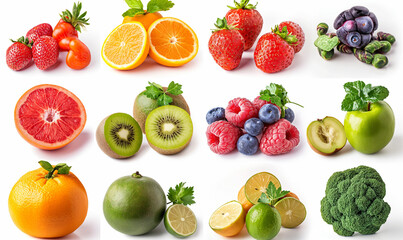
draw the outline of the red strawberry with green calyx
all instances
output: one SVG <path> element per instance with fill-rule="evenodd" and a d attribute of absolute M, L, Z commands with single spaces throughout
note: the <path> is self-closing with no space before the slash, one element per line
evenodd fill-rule
<path fill-rule="evenodd" d="M 226 70 L 232 70 L 239 66 L 242 56 L 244 48 L 244 39 L 240 33 L 232 26 L 227 24 L 226 18 L 220 19 L 218 18 L 215 25 L 218 29 L 213 30 L 213 34 L 211 36 L 208 44 L 210 53 L 219 66 Z"/>
<path fill-rule="evenodd" d="M 31 62 L 32 58 L 31 43 L 27 38 L 21 37 L 16 41 L 12 40 L 10 40 L 14 43 L 7 49 L 6 54 L 6 62 L 9 67 L 13 70 L 17 71 L 25 68 Z"/>
<path fill-rule="evenodd" d="M 248 50 L 252 47 L 260 33 L 263 25 L 263 19 L 259 12 L 256 9 L 256 5 L 249 4 L 249 0 L 241 0 L 240 2 L 234 1 L 236 7 L 227 6 L 232 9 L 228 11 L 225 17 L 228 23 L 229 24 L 237 28 L 245 40 L 245 45 L 244 50 Z"/>
<path fill-rule="evenodd" d="M 256 47 L 254 54 L 254 58 L 256 66 L 263 71 L 267 73 L 271 73 L 278 72 L 288 67 L 292 63 L 294 56 L 294 50 L 291 45 L 298 41 L 294 35 L 290 35 L 287 30 L 287 27 L 283 27 L 281 31 L 277 25 L 272 31 L 272 32 L 264 34 L 259 40 Z"/>
<path fill-rule="evenodd" d="M 292 44 L 293 49 L 294 47 L 294 52 L 297 53 L 301 50 L 304 45 L 305 41 L 305 35 L 300 25 L 294 22 L 290 21 L 287 21 L 280 23 L 279 28 L 282 29 L 285 25 L 287 28 L 288 32 L 296 37 L 298 41 L 294 44 Z"/>

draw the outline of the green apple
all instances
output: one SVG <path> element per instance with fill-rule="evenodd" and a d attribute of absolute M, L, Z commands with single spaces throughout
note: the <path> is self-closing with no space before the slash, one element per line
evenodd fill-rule
<path fill-rule="evenodd" d="M 346 136 L 349 142 L 356 150 L 366 154 L 376 153 L 385 147 L 391 140 L 394 134 L 395 124 L 395 119 L 394 114 L 390 106 L 385 101 L 380 101 L 375 103 L 370 103 L 368 111 L 351 111 L 346 113 L 344 125 Z"/>

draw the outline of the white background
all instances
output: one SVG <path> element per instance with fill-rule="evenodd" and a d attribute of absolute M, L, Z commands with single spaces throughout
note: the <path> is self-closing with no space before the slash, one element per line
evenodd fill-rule
<path fill-rule="evenodd" d="M 9 217 L 7 201 L 11 188 L 23 174 L 39 167 L 38 160 L 47 160 L 54 164 L 64 162 L 72 166 L 72 170 L 82 181 L 89 195 L 89 211 L 86 221 L 77 231 L 62 239 L 175 239 L 165 231 L 162 224 L 148 235 L 136 237 L 126 236 L 112 229 L 105 221 L 102 211 L 102 201 L 108 186 L 116 179 L 137 171 L 158 181 L 165 191 L 182 180 L 195 187 L 196 204 L 192 206 L 198 220 L 198 230 L 192 239 L 224 239 L 209 229 L 208 220 L 213 211 L 226 202 L 236 199 L 238 191 L 250 176 L 257 172 L 266 171 L 273 173 L 279 178 L 284 188 L 295 192 L 306 206 L 308 213 L 306 220 L 299 228 L 290 230 L 282 229 L 276 239 L 342 239 L 321 218 L 319 208 L 327 180 L 333 172 L 364 164 L 377 169 L 387 184 L 386 201 L 391 205 L 392 211 L 387 222 L 376 235 L 355 237 L 359 239 L 398 239 L 403 233 L 401 225 L 403 218 L 401 183 L 403 129 L 400 124 L 403 116 L 401 105 L 403 100 L 402 87 L 402 57 L 401 6 L 395 5 L 398 1 L 365 1 L 365 5 L 376 14 L 379 20 L 379 30 L 393 33 L 398 40 L 388 55 L 390 64 L 381 70 L 357 61 L 353 56 L 338 54 L 332 61 L 325 61 L 319 57 L 313 43 L 316 38 L 316 25 L 323 21 L 332 26 L 333 20 L 341 11 L 364 2 L 342 0 L 332 3 L 319 0 L 259 1 L 258 9 L 264 19 L 263 34 L 282 21 L 291 20 L 300 24 L 305 31 L 306 43 L 289 68 L 277 74 L 265 74 L 255 67 L 253 60 L 253 51 L 245 52 L 239 69 L 228 72 L 216 65 L 208 51 L 207 43 L 216 18 L 224 16 L 232 2 L 228 0 L 213 1 L 177 0 L 173 9 L 161 14 L 179 18 L 188 23 L 198 35 L 200 47 L 197 57 L 191 63 L 179 68 L 170 68 L 158 65 L 151 58 L 135 70 L 124 72 L 113 70 L 101 61 L 100 52 L 104 38 L 122 21 L 121 15 L 127 8 L 123 0 L 107 1 L 83 0 L 83 8 L 88 11 L 91 24 L 79 37 L 91 49 L 92 61 L 90 66 L 80 71 L 71 70 L 65 64 L 65 53 L 61 53 L 59 66 L 47 71 L 40 71 L 34 66 L 17 73 L 8 68 L 3 57 L 0 64 L 0 98 L 2 135 L 0 142 L 2 157 L 2 172 L 0 176 L 0 222 L 4 239 L 32 239 L 16 228 Z M 236 97 L 255 98 L 261 89 L 272 82 L 281 84 L 288 90 L 290 99 L 305 106 L 301 108 L 291 106 L 296 114 L 295 124 L 300 131 L 301 137 L 300 145 L 289 154 L 272 157 L 260 153 L 249 157 L 236 152 L 223 156 L 212 153 L 206 143 L 205 131 L 207 127 L 204 114 L 210 109 L 219 106 L 226 107 L 228 101 Z M 127 160 L 110 159 L 98 147 L 95 140 L 95 133 L 98 123 L 107 115 L 117 112 L 132 113 L 134 99 L 146 86 L 149 80 L 166 86 L 171 81 L 180 82 L 192 113 L 194 135 L 191 144 L 182 153 L 172 156 L 163 156 L 152 150 L 145 139 L 139 153 Z M 343 121 L 345 113 L 341 111 L 340 105 L 344 96 L 343 83 L 358 80 L 388 87 L 390 91 L 387 101 L 394 110 L 396 119 L 396 131 L 392 142 L 382 151 L 373 155 L 365 155 L 353 150 L 349 144 L 336 156 L 324 157 L 312 152 L 306 141 L 305 129 L 311 121 L 330 115 Z M 45 151 L 37 149 L 23 140 L 16 131 L 13 117 L 15 104 L 21 95 L 31 87 L 45 83 L 60 85 L 75 93 L 85 105 L 88 117 L 86 127 L 79 137 L 65 148 L 55 151 Z M 4 55 L 10 43 L 8 39 L 21 37 L 32 27 L 44 21 L 55 26 L 59 19 L 58 13 L 74 4 L 71 0 L 47 0 L 33 1 L 2 1 L 0 52 Z M 251 239 L 245 229 L 234 239 Z"/>

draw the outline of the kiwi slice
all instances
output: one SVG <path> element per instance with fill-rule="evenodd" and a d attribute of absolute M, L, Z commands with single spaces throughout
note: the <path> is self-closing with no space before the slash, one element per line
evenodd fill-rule
<path fill-rule="evenodd" d="M 102 151 L 109 156 L 113 158 L 127 158 L 132 156 L 137 153 L 142 143 L 143 137 L 140 127 L 136 120 L 128 114 L 124 113 L 115 113 L 105 118 L 99 125 L 97 129 L 96 136 L 97 142 Z"/>
<path fill-rule="evenodd" d="M 138 122 L 144 134 L 145 132 L 145 125 L 146 119 L 149 113 L 153 110 L 159 107 L 157 100 L 152 99 L 147 97 L 144 93 L 144 91 L 143 91 L 136 97 L 133 108 L 133 115 L 134 119 Z M 183 109 L 189 113 L 190 115 L 190 110 L 188 105 L 186 101 L 182 95 L 173 95 L 169 93 L 166 94 L 171 97 L 172 97 L 173 101 L 171 105 L 177 106 Z M 165 87 L 162 88 L 165 92 L 168 89 Z"/>
<path fill-rule="evenodd" d="M 159 153 L 168 155 L 177 153 L 181 151 L 190 143 L 193 132 L 193 125 L 189 114 L 183 109 L 179 107 L 171 105 L 156 108 L 149 114 L 146 120 L 145 129 L 146 136 L 150 146 Z"/>

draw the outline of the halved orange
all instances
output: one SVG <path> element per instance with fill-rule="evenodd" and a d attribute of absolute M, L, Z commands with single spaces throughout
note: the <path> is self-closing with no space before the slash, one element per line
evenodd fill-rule
<path fill-rule="evenodd" d="M 178 19 L 170 17 L 165 17 L 157 20 L 149 26 L 148 34 L 150 41 L 150 51 L 148 55 L 158 63 L 162 65 L 175 67 L 184 65 L 193 59 L 197 55 L 198 49 L 198 40 L 194 31 L 184 22 Z"/>
<path fill-rule="evenodd" d="M 245 186 L 241 186 L 243 187 L 239 190 L 237 198 L 238 200 L 242 205 L 245 211 L 246 212 L 250 211 L 248 210 L 254 205 L 246 198 L 245 191 Z"/>
<path fill-rule="evenodd" d="M 57 149 L 66 145 L 72 141 L 80 134 L 84 127 L 86 122 L 86 112 L 84 107 L 80 100 L 72 93 L 66 89 L 55 85 L 44 84 L 33 87 L 21 96 L 16 105 L 14 114 L 15 124 L 19 133 L 26 141 L 35 146 L 42 149 L 49 150 Z"/>
<path fill-rule="evenodd" d="M 129 23 L 124 23 L 115 28 L 108 36 L 104 42 L 102 49 L 102 57 L 106 64 L 113 68 L 120 70 L 128 70 L 133 69 L 137 67 L 143 63 L 147 56 L 149 51 L 149 43 L 148 36 L 146 30 L 143 25 L 139 22 L 127 22 Z"/>
<path fill-rule="evenodd" d="M 253 204 L 257 204 L 260 197 L 261 197 L 262 193 L 266 193 L 266 190 L 270 182 L 274 182 L 273 183 L 277 189 L 279 187 L 281 186 L 279 181 L 273 174 L 266 172 L 262 172 L 256 174 L 249 178 L 245 185 L 245 194 L 247 199 Z"/>

